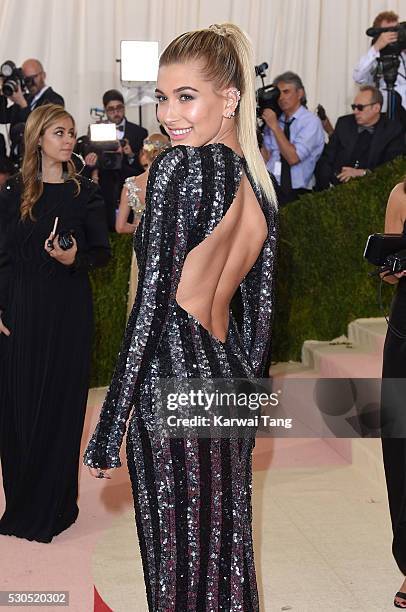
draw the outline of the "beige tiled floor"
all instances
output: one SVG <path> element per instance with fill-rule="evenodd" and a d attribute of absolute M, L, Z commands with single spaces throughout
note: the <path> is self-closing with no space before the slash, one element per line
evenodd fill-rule
<path fill-rule="evenodd" d="M 331 610 L 341 612 L 349 610 L 366 611 L 384 611 L 393 609 L 391 597 L 401 584 L 401 577 L 395 567 L 390 554 L 390 528 L 387 511 L 385 490 L 366 481 L 354 467 L 347 466 L 328 469 L 272 470 L 265 474 L 256 474 L 257 491 L 262 492 L 262 511 L 258 517 L 258 495 L 257 504 L 256 537 L 264 606 L 265 611 L 293 610 L 308 612 Z"/>
<path fill-rule="evenodd" d="M 384 487 L 367 481 L 352 465 L 322 468 L 283 468 L 256 472 L 254 476 L 254 533 L 260 593 L 264 612 L 287 610 L 302 612 L 388 611 L 393 609 L 392 596 L 401 583 L 401 577 L 395 566 L 390 553 L 390 529 Z M 100 593 L 115 612 L 143 612 L 146 608 L 143 582 L 132 512 L 128 512 L 113 522 L 111 528 L 99 542 L 93 556 L 93 570 L 95 581 Z"/>
<path fill-rule="evenodd" d="M 258 580 L 262 603 L 261 612 L 278 612 L 285 609 L 300 612 L 344 612 L 352 610 L 363 612 L 384 612 L 393 610 L 392 597 L 401 584 L 401 577 L 392 559 L 390 551 L 391 534 L 378 440 L 359 440 L 353 443 L 354 466 L 347 465 L 330 444 L 321 440 L 292 440 L 275 441 L 268 461 L 266 457 L 267 446 L 257 441 L 254 479 L 254 532 Z M 78 523 L 55 539 L 50 546 L 7 537 L 0 537 L 0 588 L 5 589 L 62 589 L 71 591 L 71 612 L 92 612 L 93 582 L 105 601 L 116 612 L 147 612 L 128 477 L 124 467 L 116 473 L 111 481 L 96 481 L 82 468 L 81 475 L 80 515 Z M 93 429 L 104 390 L 97 390 L 91 394 L 84 436 L 84 444 Z M 4 504 L 0 489 L 0 510 Z M 344 449 L 336 445 L 337 452 Z"/>

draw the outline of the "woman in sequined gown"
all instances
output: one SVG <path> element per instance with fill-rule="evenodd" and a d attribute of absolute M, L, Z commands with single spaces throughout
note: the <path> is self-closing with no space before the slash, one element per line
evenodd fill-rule
<path fill-rule="evenodd" d="M 158 435 L 154 398 L 159 379 L 211 379 L 250 378 L 262 376 L 269 346 L 273 299 L 272 284 L 275 249 L 276 208 L 273 188 L 256 144 L 254 72 L 250 43 L 239 28 L 230 23 L 180 35 L 161 55 L 156 93 L 159 105 L 158 116 L 174 146 L 160 155 L 151 167 L 147 187 L 146 208 L 134 240 L 139 266 L 139 281 L 135 305 L 130 316 L 114 376 L 101 411 L 99 422 L 84 456 L 94 475 L 103 478 L 105 469 L 120 467 L 119 451 L 128 418 L 127 459 L 133 489 L 135 513 L 149 609 L 154 612 L 223 611 L 257 612 L 259 608 L 251 529 L 251 457 L 255 436 L 204 439 L 166 438 Z M 239 330 L 230 311 L 230 300 L 240 285 L 243 303 L 243 327 Z"/>
<path fill-rule="evenodd" d="M 93 321 L 92 300 L 88 269 L 109 262 L 110 250 L 103 200 L 97 187 L 89 180 L 76 175 L 73 163 L 70 159 L 75 140 L 75 127 L 72 117 L 59 105 L 43 105 L 33 111 L 27 121 L 25 131 L 25 153 L 21 173 L 10 179 L 0 194 L 0 451 L 6 507 L 0 522 L 0 534 L 47 542 L 74 523 L 78 514 L 78 472 L 81 440 L 88 392 Z M 73 245 L 64 251 L 59 246 L 57 237 L 53 236 L 53 245 L 48 244 L 57 217 L 56 234 L 71 229 L 74 233 Z"/>

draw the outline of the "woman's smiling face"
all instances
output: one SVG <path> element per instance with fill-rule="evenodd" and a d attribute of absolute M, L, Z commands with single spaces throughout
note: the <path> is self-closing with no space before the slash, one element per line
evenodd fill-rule
<path fill-rule="evenodd" d="M 226 90 L 221 92 L 216 91 L 213 82 L 204 78 L 201 62 L 196 61 L 177 63 L 161 66 L 158 75 L 156 93 L 158 104 L 158 119 L 169 135 L 173 145 L 178 144 L 183 144 L 196 147 L 219 141 L 226 127 L 227 117 L 227 97 Z"/>

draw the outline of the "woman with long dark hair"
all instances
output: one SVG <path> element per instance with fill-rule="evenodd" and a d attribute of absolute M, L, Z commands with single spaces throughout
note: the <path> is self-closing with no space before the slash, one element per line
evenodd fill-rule
<path fill-rule="evenodd" d="M 76 138 L 74 119 L 62 107 L 49 104 L 37 108 L 28 117 L 24 134 L 25 150 L 21 172 L 9 180 L 0 193 L 0 449 L 6 507 L 0 522 L 0 534 L 47 542 L 74 522 L 78 513 L 78 463 L 88 388 L 93 315 L 91 290 L 88 275 L 89 268 L 107 263 L 110 253 L 103 201 L 96 186 L 92 182 L 77 175 L 71 157 Z"/>
<path fill-rule="evenodd" d="M 149 610 L 171 612 L 187 610 L 236 610 L 255 612 L 259 610 L 251 530 L 251 457 L 255 433 L 242 437 L 232 428 L 229 437 L 164 437 L 158 429 L 157 398 L 159 379 L 247 379 L 263 375 L 269 345 L 273 299 L 272 291 L 276 206 L 273 187 L 256 142 L 255 74 L 251 46 L 244 33 L 231 23 L 183 34 L 170 43 L 161 56 L 157 84 L 158 116 L 174 146 L 157 157 L 149 172 L 145 211 L 135 237 L 139 274 L 137 294 L 114 375 L 97 426 L 84 458 L 96 477 L 104 478 L 106 469 L 120 467 L 119 451 L 129 414 L 132 410 L 127 438 L 127 458 L 133 489 L 136 520 L 143 564 Z M 241 332 L 230 310 L 230 301 L 240 285 L 244 307 Z"/>

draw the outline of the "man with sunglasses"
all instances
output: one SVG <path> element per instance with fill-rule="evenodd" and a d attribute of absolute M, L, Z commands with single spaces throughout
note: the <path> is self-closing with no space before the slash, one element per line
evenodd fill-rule
<path fill-rule="evenodd" d="M 49 103 L 57 104 L 64 107 L 64 99 L 49 86 L 45 83 L 46 74 L 40 61 L 36 59 L 26 59 L 22 65 L 22 70 L 27 88 L 28 93 L 23 93 L 20 87 L 13 95 L 8 98 L 0 94 L 0 123 L 5 124 L 10 124 L 10 128 L 19 123 L 25 123 L 31 111 L 37 107 Z M 13 104 L 7 105 L 9 99 Z"/>
<path fill-rule="evenodd" d="M 381 114 L 383 102 L 383 97 L 380 90 L 370 85 L 364 85 L 360 89 L 351 106 L 353 112 L 338 119 L 333 133 L 318 163 L 316 170 L 317 189 L 325 189 L 332 185 L 347 182 L 355 178 L 365 176 L 368 172 L 400 155 L 405 154 L 405 139 L 401 121 L 390 120 Z"/>

